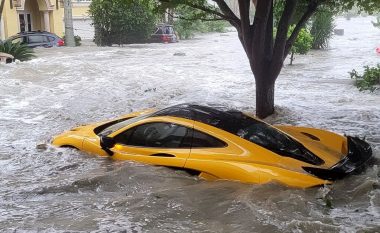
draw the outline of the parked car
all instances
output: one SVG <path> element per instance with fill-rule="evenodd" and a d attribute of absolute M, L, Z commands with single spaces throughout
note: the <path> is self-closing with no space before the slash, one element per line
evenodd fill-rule
<path fill-rule="evenodd" d="M 363 170 L 373 159 L 371 147 L 364 140 L 354 137 L 340 135 L 321 129 L 293 126 L 270 125 L 243 112 L 226 108 L 205 106 L 193 104 L 182 104 L 156 111 L 150 110 L 128 114 L 113 120 L 77 127 L 56 136 L 53 140 L 53 144 L 57 146 L 76 148 L 90 153 L 122 160 L 128 160 L 189 170 L 203 178 L 210 180 L 220 179 L 235 180 L 250 183 L 259 183 L 278 182 L 290 186 L 304 188 L 328 184 L 335 180 Z"/>
<path fill-rule="evenodd" d="M 12 41 L 12 43 L 20 42 L 29 45 L 27 46 L 33 48 L 38 47 L 43 47 L 47 48 L 52 47 L 57 47 L 64 46 L 65 44 L 64 40 L 53 33 L 48 32 L 44 31 L 33 31 L 31 32 L 21 32 L 7 39 L 7 41 Z"/>
<path fill-rule="evenodd" d="M 156 27 L 155 31 L 151 36 L 151 42 L 155 42 L 170 43 L 178 42 L 178 38 L 172 25 L 164 24 L 158 24 Z"/>

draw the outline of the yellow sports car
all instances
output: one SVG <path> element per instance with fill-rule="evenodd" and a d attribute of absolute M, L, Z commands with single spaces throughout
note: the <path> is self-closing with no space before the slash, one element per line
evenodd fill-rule
<path fill-rule="evenodd" d="M 150 110 L 128 114 L 115 120 L 78 127 L 54 137 L 53 144 L 62 147 L 73 147 L 83 151 L 122 160 L 128 160 L 189 170 L 208 180 L 222 179 L 261 184 L 271 182 L 278 182 L 290 186 L 304 188 L 326 184 L 363 169 L 372 159 L 372 150 L 368 143 L 356 137 L 342 136 L 328 131 L 312 128 L 288 126 L 272 126 L 260 120 L 241 112 L 218 107 L 203 106 L 194 104 L 182 104 L 156 111 Z"/>

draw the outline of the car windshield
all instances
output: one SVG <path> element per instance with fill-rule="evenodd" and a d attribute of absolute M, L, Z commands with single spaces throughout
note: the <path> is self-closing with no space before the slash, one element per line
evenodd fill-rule
<path fill-rule="evenodd" d="M 157 27 L 155 33 L 153 34 L 163 34 L 162 29 L 161 27 Z"/>
<path fill-rule="evenodd" d="M 251 142 L 261 146 L 278 154 L 286 157 L 290 157 L 309 163 L 316 165 L 322 164 L 323 160 L 313 154 L 300 143 L 289 136 L 268 124 L 250 117 L 242 113 L 233 112 L 227 121 L 221 118 L 210 121 L 210 124 L 234 134 Z"/>
<path fill-rule="evenodd" d="M 246 118 L 246 124 L 243 123 L 239 128 L 234 130 L 236 135 L 247 140 L 264 147 L 268 149 L 278 151 L 298 154 L 302 152 L 300 145 L 294 140 L 285 134 L 281 132 L 273 127 L 263 122 L 252 119 Z"/>
<path fill-rule="evenodd" d="M 184 118 L 188 118 L 213 126 L 238 136 L 246 140 L 256 144 L 285 157 L 290 157 L 316 165 L 322 164 L 323 160 L 316 156 L 300 143 L 284 133 L 268 124 L 250 117 L 239 111 L 223 108 L 225 107 L 213 107 L 194 105 L 183 105 L 181 106 L 174 106 L 154 113 L 155 116 L 164 115 L 179 116 Z"/>
<path fill-rule="evenodd" d="M 211 113 L 212 112 L 204 111 L 207 109 L 196 109 L 195 119 L 199 121 L 227 131 L 240 137 L 271 150 L 274 150 L 293 153 L 300 153 L 300 144 L 289 136 L 268 124 L 250 117 L 241 112 L 232 110 L 222 111 L 217 110 Z"/>
<path fill-rule="evenodd" d="M 136 117 L 121 119 L 122 120 L 118 120 L 104 124 L 105 125 L 100 126 L 101 130 L 101 131 L 97 133 L 99 137 L 100 136 L 107 136 L 113 133 L 126 126 L 134 123 L 138 121 L 146 118 L 150 116 L 150 114 L 147 114 Z M 103 127 L 106 126 L 105 128 Z"/>

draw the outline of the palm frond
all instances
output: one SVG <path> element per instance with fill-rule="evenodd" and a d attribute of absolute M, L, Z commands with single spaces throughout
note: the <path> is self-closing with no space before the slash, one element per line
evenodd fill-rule
<path fill-rule="evenodd" d="M 26 61 L 31 59 L 34 57 L 35 57 L 33 49 L 28 47 L 27 45 L 20 43 L 22 42 L 12 43 L 11 41 L 7 41 L 1 44 L 0 45 L 0 52 L 7 53 L 13 55 L 15 59 L 22 61 Z"/>

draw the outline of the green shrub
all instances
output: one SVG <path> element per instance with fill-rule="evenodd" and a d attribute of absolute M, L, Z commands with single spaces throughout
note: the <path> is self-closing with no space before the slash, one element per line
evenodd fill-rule
<path fill-rule="evenodd" d="M 357 71 L 355 69 L 350 72 L 349 72 L 351 79 L 355 79 L 355 86 L 359 88 L 360 91 L 369 90 L 372 92 L 377 89 L 379 89 L 380 81 L 380 64 L 378 64 L 378 65 L 374 67 L 364 66 L 364 71 L 363 75 L 359 75 Z"/>
<path fill-rule="evenodd" d="M 21 42 L 13 43 L 10 41 L 5 41 L 4 43 L 0 43 L 0 52 L 11 54 L 16 59 L 22 61 L 26 61 L 31 59 L 34 57 L 35 57 L 33 49 L 28 47 L 26 44 L 22 44 Z"/>
<path fill-rule="evenodd" d="M 194 37 L 196 33 L 219 32 L 225 32 L 228 25 L 229 24 L 225 21 L 218 20 L 214 21 L 203 21 L 196 18 L 205 18 L 209 17 L 199 10 L 185 6 L 180 6 L 175 9 L 175 14 L 180 17 L 174 21 L 173 24 L 176 31 L 179 35 L 180 39 L 188 39 Z M 187 20 L 189 19 L 196 19 L 194 20 Z"/>
<path fill-rule="evenodd" d="M 93 0 L 91 3 L 89 12 L 93 20 L 95 31 L 95 43 L 99 46 L 110 46 L 113 44 L 118 44 L 137 43 L 146 42 L 153 30 L 155 25 L 156 17 L 153 11 L 153 1 L 147 0 Z"/>
<path fill-rule="evenodd" d="M 76 35 L 75 37 L 74 35 L 75 45 L 77 46 L 81 46 L 81 40 L 82 40 L 80 36 Z M 63 40 L 65 41 L 66 44 L 66 38 L 67 37 L 63 36 Z"/>
<path fill-rule="evenodd" d="M 294 58 L 294 54 L 305 54 L 310 50 L 312 46 L 313 38 L 311 34 L 306 28 L 302 28 L 298 36 L 291 49 L 290 65 L 294 64 L 293 63 Z M 288 32 L 288 36 L 290 36 L 293 31 L 295 26 L 294 25 L 290 27 Z"/>
<path fill-rule="evenodd" d="M 330 11 L 325 9 L 322 9 L 318 11 L 317 12 L 312 19 L 311 34 L 313 37 L 312 49 L 325 49 L 328 47 L 329 41 L 333 34 L 335 26 L 333 17 L 334 13 Z"/>

